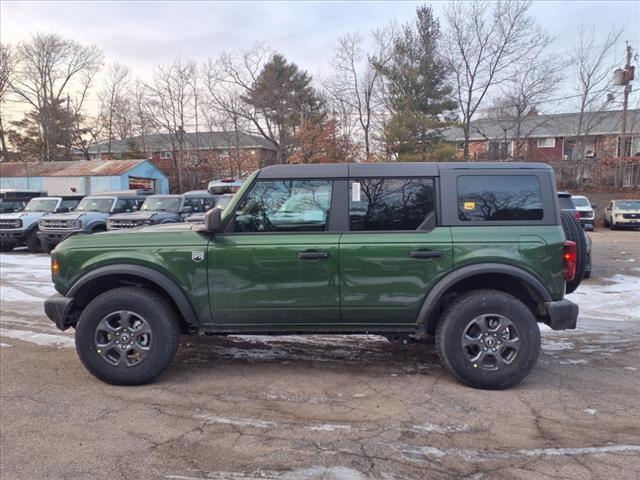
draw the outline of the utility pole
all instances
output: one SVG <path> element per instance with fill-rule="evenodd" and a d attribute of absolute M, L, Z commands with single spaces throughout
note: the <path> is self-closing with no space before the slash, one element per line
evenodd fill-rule
<path fill-rule="evenodd" d="M 622 84 L 624 86 L 623 101 L 623 110 L 622 125 L 621 138 L 620 157 L 626 157 L 627 118 L 628 102 L 628 98 L 631 91 L 631 82 L 634 78 L 634 73 L 635 67 L 631 65 L 632 57 L 632 48 L 626 41 L 626 64 L 623 71 Z"/>

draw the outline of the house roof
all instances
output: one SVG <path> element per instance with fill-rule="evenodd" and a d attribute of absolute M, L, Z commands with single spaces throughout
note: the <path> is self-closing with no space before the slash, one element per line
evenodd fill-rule
<path fill-rule="evenodd" d="M 0 163 L 0 176 L 5 177 L 66 177 L 89 176 L 119 176 L 126 173 L 141 164 L 149 161 L 145 160 L 121 160 L 101 161 L 69 161 L 47 162 L 18 162 Z"/>
<path fill-rule="evenodd" d="M 243 132 L 238 132 L 238 138 L 236 142 L 235 132 L 217 132 L 185 132 L 184 137 L 184 144 L 186 149 L 193 150 L 197 148 L 201 150 L 224 149 L 235 148 L 237 142 L 241 148 L 259 148 L 275 150 L 274 145 L 263 137 Z M 142 151 L 144 146 L 144 150 L 156 152 L 173 150 L 170 134 L 152 134 L 150 135 L 132 137 L 127 139 L 114 141 L 111 144 L 111 153 L 117 154 L 126 152 L 135 149 Z M 109 149 L 107 143 L 101 143 L 88 148 L 89 153 L 106 153 Z"/>
<path fill-rule="evenodd" d="M 520 138 L 571 137 L 578 136 L 579 113 L 566 113 L 564 114 L 538 115 L 525 117 L 522 122 Z M 488 118 L 482 118 L 471 122 L 470 140 L 501 140 L 513 138 L 515 126 L 513 119 L 507 118 L 496 119 Z M 589 136 L 620 134 L 622 127 L 622 111 L 606 111 L 602 112 L 589 112 L 584 114 L 582 132 Z M 628 110 L 627 121 L 627 134 L 640 134 L 640 110 Z M 443 132 L 445 138 L 451 141 L 464 141 L 464 134 L 462 129 L 458 127 L 452 127 Z"/>

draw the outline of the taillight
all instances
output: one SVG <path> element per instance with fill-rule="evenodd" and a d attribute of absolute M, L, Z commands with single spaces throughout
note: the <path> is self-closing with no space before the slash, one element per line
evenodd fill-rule
<path fill-rule="evenodd" d="M 564 241 L 563 260 L 562 267 L 565 281 L 570 281 L 574 279 L 576 274 L 577 258 L 577 250 L 576 243 L 572 241 Z"/>
<path fill-rule="evenodd" d="M 579 212 L 577 211 L 576 210 L 575 216 L 577 221 L 580 221 L 581 217 Z"/>

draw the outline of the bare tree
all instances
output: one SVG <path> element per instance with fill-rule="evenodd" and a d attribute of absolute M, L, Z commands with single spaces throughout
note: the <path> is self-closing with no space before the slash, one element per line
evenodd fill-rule
<path fill-rule="evenodd" d="M 582 26 L 580 30 L 579 39 L 573 47 L 570 60 L 573 66 L 576 78 L 575 87 L 579 100 L 579 114 L 576 129 L 576 146 L 573 159 L 582 164 L 581 168 L 576 169 L 576 182 L 578 186 L 582 183 L 584 172 L 584 159 L 586 151 L 585 139 L 602 120 L 603 116 L 593 114 L 607 110 L 612 96 L 612 77 L 611 73 L 615 64 L 615 60 L 607 60 L 624 31 L 623 27 L 614 27 L 610 29 L 602 43 L 596 38 L 595 29 Z"/>
<path fill-rule="evenodd" d="M 471 122 L 480 105 L 482 104 L 491 88 L 504 82 L 513 77 L 518 59 L 538 50 L 547 39 L 546 35 L 537 27 L 533 19 L 528 13 L 531 1 L 499 1 L 491 4 L 478 0 L 467 3 L 457 2 L 450 3 L 446 11 L 446 19 L 448 27 L 446 42 L 450 67 L 453 73 L 454 91 L 462 116 L 462 126 L 464 133 L 464 160 L 469 162 L 469 141 Z"/>
<path fill-rule="evenodd" d="M 363 47 L 363 39 L 359 33 L 348 34 L 339 39 L 332 65 L 335 72 L 333 76 L 323 83 L 325 88 L 341 116 L 353 115 L 358 126 L 361 131 L 364 145 L 365 160 L 369 160 L 372 149 L 372 133 L 373 125 L 377 118 L 376 112 L 383 107 L 380 92 L 382 84 L 380 69 L 375 67 L 374 63 L 383 65 L 387 63 L 392 47 L 393 29 L 390 27 L 375 31 L 374 36 L 377 50 L 371 55 L 367 54 Z M 351 118 L 346 118 L 342 123 L 351 124 Z"/>
<path fill-rule="evenodd" d="M 2 107 L 7 101 L 10 91 L 10 87 L 12 79 L 16 71 L 17 60 L 15 54 L 8 45 L 0 44 L 0 144 L 1 146 L 0 159 L 8 159 L 8 153 L 5 136 L 5 129 L 6 118 L 3 123 L 4 110 Z"/>
<path fill-rule="evenodd" d="M 149 93 L 149 106 L 152 113 L 152 122 L 156 131 L 170 142 L 173 154 L 172 156 L 174 169 L 176 173 L 179 192 L 183 192 L 183 173 L 182 169 L 185 152 L 185 126 L 192 121 L 194 114 L 193 108 L 194 100 L 192 84 L 197 71 L 195 63 L 191 61 L 183 61 L 179 56 L 171 64 L 158 66 L 154 72 L 153 79 L 148 87 Z"/>
<path fill-rule="evenodd" d="M 101 91 L 99 92 L 99 96 L 101 103 L 101 110 L 100 114 L 104 124 L 104 130 L 106 137 L 107 149 L 106 153 L 110 155 L 113 141 L 131 136 L 131 103 L 128 93 L 129 85 L 131 80 L 130 69 L 122 64 L 114 63 L 108 67 Z"/>
<path fill-rule="evenodd" d="M 495 118 L 497 123 L 513 143 L 512 159 L 523 159 L 523 151 L 531 136 L 547 122 L 549 117 L 537 115 L 537 105 L 547 101 L 557 90 L 560 83 L 561 73 L 566 66 L 554 59 L 543 57 L 543 52 L 552 41 L 548 36 L 546 41 L 541 41 L 538 49 L 522 57 L 514 66 L 515 71 L 514 75 L 501 85 L 500 93 L 488 115 Z"/>
<path fill-rule="evenodd" d="M 64 102 L 66 101 L 67 116 L 71 110 L 71 92 L 77 91 L 73 110 L 80 110 L 95 76 L 102 65 L 102 52 L 94 46 L 84 46 L 72 40 L 66 39 L 56 34 L 38 34 L 33 35 L 30 41 L 19 44 L 17 48 L 17 55 L 19 63 L 18 72 L 11 86 L 20 99 L 32 107 L 35 113 L 34 117 L 39 123 L 42 147 L 41 160 L 53 160 L 57 146 L 56 122 L 60 117 L 60 110 L 64 110 Z"/>

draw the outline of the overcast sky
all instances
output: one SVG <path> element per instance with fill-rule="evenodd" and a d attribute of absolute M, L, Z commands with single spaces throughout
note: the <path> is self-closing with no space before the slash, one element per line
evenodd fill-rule
<path fill-rule="evenodd" d="M 27 39 L 36 31 L 54 31 L 85 44 L 94 44 L 103 50 L 107 62 L 117 61 L 131 67 L 135 75 L 147 79 L 155 64 L 168 62 L 178 54 L 199 61 L 218 56 L 221 52 L 247 49 L 256 43 L 266 43 L 317 77 L 326 71 L 338 36 L 359 30 L 363 35 L 393 19 L 401 23 L 414 19 L 416 6 L 425 2 L 328 2 L 203 2 L 106 1 L 68 2 L 55 1 L 35 2 L 1 0 L 0 6 L 0 37 L 3 43 L 15 43 Z M 612 56 L 622 65 L 624 60 L 624 40 L 629 40 L 637 52 L 640 45 L 640 1 L 537 1 L 532 8 L 532 13 L 555 40 L 550 52 L 563 55 L 571 48 L 581 24 L 593 26 L 604 35 L 612 25 L 625 25 L 627 30 Z M 436 14 L 441 14 L 446 4 L 442 2 L 426 2 L 433 6 Z"/>

